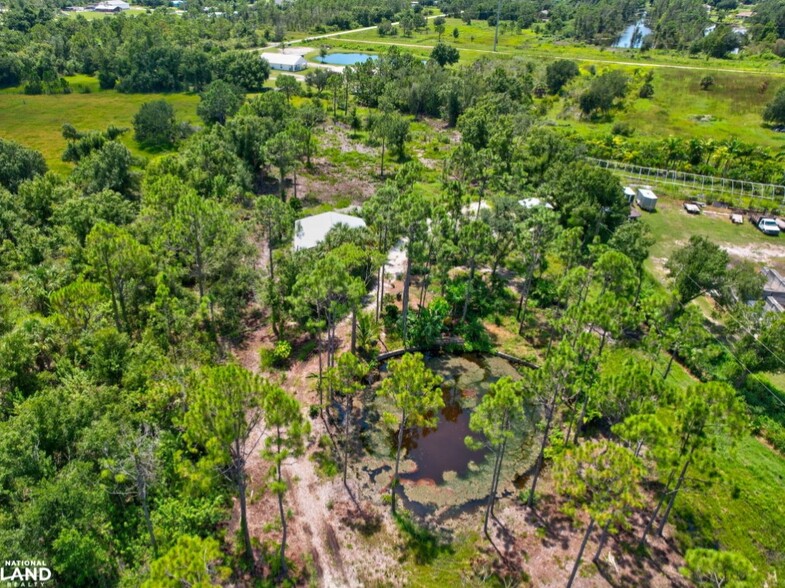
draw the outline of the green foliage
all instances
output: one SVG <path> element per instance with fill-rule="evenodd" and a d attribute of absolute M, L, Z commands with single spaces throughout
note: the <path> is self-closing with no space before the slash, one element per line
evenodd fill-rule
<path fill-rule="evenodd" d="M 686 552 L 685 558 L 686 566 L 680 571 L 699 587 L 709 587 L 726 586 L 736 588 L 754 587 L 760 585 L 761 577 L 747 558 L 737 552 L 705 549 L 692 549 Z"/>
<path fill-rule="evenodd" d="M 580 73 L 577 65 L 574 61 L 562 59 L 549 63 L 546 69 L 546 82 L 549 92 L 553 95 L 558 94 L 564 86 L 568 84 L 573 78 L 577 77 Z"/>
<path fill-rule="evenodd" d="M 123 145 L 115 141 L 109 141 L 80 160 L 72 176 L 73 182 L 87 193 L 94 194 L 106 190 L 114 191 L 130 198 L 134 197 L 137 193 L 139 181 L 138 173 L 131 168 L 137 163 L 129 150 Z"/>
<path fill-rule="evenodd" d="M 405 538 L 406 549 L 413 554 L 415 562 L 419 565 L 423 565 L 431 563 L 439 557 L 445 554 L 449 554 L 453 552 L 451 545 L 445 542 L 434 532 L 419 524 L 407 513 L 395 514 L 395 521 L 399 529 Z"/>
<path fill-rule="evenodd" d="M 688 244 L 674 252 L 666 264 L 668 270 L 681 299 L 685 303 L 711 290 L 718 289 L 724 285 L 729 259 L 728 253 L 705 237 L 699 236 L 692 236 Z"/>
<path fill-rule="evenodd" d="M 40 153 L 26 148 L 14 142 L 0 139 L 0 186 L 14 192 L 18 189 L 20 183 L 41 174 L 45 173 L 47 168 L 43 158 Z"/>
<path fill-rule="evenodd" d="M 166 146 L 173 144 L 177 139 L 178 132 L 173 106 L 164 100 L 144 103 L 134 117 L 133 122 L 136 140 L 142 144 L 153 147 Z"/>
<path fill-rule="evenodd" d="M 445 321 L 449 315 L 450 307 L 449 303 L 443 298 L 435 298 L 427 307 L 421 308 L 417 314 L 410 318 L 409 335 L 409 341 L 415 347 L 429 348 L 437 341 L 445 328 Z"/>
<path fill-rule="evenodd" d="M 609 525 L 609 530 L 614 531 L 620 527 L 625 527 L 629 525 L 628 517 L 631 509 L 641 505 L 642 501 L 640 486 L 643 470 L 639 460 L 627 449 L 609 441 L 587 441 L 573 449 L 570 449 L 558 456 L 554 463 L 554 476 L 558 490 L 567 500 L 565 510 L 574 516 L 579 511 L 583 511 L 602 527 Z"/>
<path fill-rule="evenodd" d="M 146 588 L 175 588 L 185 585 L 202 588 L 221 585 L 229 578 L 230 568 L 219 565 L 223 558 L 218 542 L 211 538 L 204 539 L 184 534 L 167 553 L 152 563 L 149 578 L 142 584 Z"/>
<path fill-rule="evenodd" d="M 291 344 L 286 341 L 282 340 L 277 342 L 273 348 L 259 348 L 260 367 L 263 369 L 282 368 L 286 366 L 289 360 L 292 350 Z"/>
<path fill-rule="evenodd" d="M 627 92 L 628 78 L 621 70 L 613 70 L 594 78 L 593 78 L 588 89 L 579 97 L 579 106 L 584 115 L 590 116 L 599 111 L 602 115 L 607 115 L 615 105 L 617 99 L 623 98 Z"/>
<path fill-rule="evenodd" d="M 763 112 L 763 121 L 776 124 L 781 124 L 785 123 L 785 88 L 781 88 L 777 93 L 770 103 L 767 104 Z"/>
<path fill-rule="evenodd" d="M 440 42 L 431 50 L 430 58 L 442 67 L 454 64 L 458 62 L 460 58 L 459 51 L 451 45 Z"/>
<path fill-rule="evenodd" d="M 382 382 L 379 393 L 390 398 L 399 412 L 398 414 L 386 413 L 383 418 L 397 429 L 397 446 L 395 468 L 391 485 L 392 509 L 395 514 L 395 491 L 397 484 L 398 469 L 402 447 L 404 429 L 411 427 L 434 427 L 438 420 L 438 410 L 444 406 L 444 402 L 440 385 L 442 381 L 441 377 L 432 373 L 426 366 L 420 353 L 406 353 L 400 359 L 388 362 L 388 375 Z"/>
<path fill-rule="evenodd" d="M 700 47 L 707 55 L 717 58 L 725 58 L 734 50 L 739 48 L 741 44 L 741 37 L 733 31 L 728 25 L 718 25 L 707 35 L 700 42 Z"/>
<path fill-rule="evenodd" d="M 227 82 L 223 80 L 217 80 L 209 84 L 201 95 L 201 99 L 197 109 L 198 116 L 207 124 L 225 124 L 228 118 L 237 113 L 244 101 L 244 96 L 241 90 Z"/>
<path fill-rule="evenodd" d="M 245 92 L 261 92 L 270 72 L 269 64 L 264 60 L 259 58 L 255 52 L 249 51 L 229 51 L 218 56 L 214 59 L 213 70 L 214 77 L 225 82 L 232 87 L 238 88 Z"/>

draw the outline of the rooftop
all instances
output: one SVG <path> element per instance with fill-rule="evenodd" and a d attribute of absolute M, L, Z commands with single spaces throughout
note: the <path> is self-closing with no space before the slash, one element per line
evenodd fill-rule
<path fill-rule="evenodd" d="M 359 217 L 333 212 L 328 212 L 299 219 L 295 223 L 294 250 L 306 249 L 314 247 L 323 241 L 329 232 L 335 227 L 339 225 L 344 225 L 350 228 L 362 228 L 366 226 L 365 221 Z"/>
<path fill-rule="evenodd" d="M 262 53 L 260 57 L 271 63 L 274 63 L 286 65 L 296 65 L 306 60 L 302 56 L 294 54 L 272 53 Z"/>

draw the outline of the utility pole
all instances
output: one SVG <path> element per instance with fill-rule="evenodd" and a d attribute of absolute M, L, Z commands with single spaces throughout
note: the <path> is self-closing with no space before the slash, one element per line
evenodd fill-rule
<path fill-rule="evenodd" d="M 494 40 L 493 51 L 496 52 L 498 42 L 499 24 L 502 2 L 502 0 L 498 0 L 496 17 L 495 30 Z"/>

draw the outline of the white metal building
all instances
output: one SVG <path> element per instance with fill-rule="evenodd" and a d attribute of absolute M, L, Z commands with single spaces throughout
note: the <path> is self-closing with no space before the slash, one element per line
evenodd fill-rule
<path fill-rule="evenodd" d="M 271 69 L 285 71 L 299 71 L 305 69 L 307 66 L 307 62 L 301 55 L 278 53 L 262 53 L 260 57 L 266 60 L 270 65 Z"/>
<path fill-rule="evenodd" d="M 328 212 L 303 218 L 295 221 L 294 242 L 294 250 L 306 249 L 314 247 L 323 241 L 329 232 L 335 227 L 339 225 L 343 225 L 351 228 L 362 228 L 366 227 L 365 221 L 359 217 L 333 212 Z"/>
<path fill-rule="evenodd" d="M 118 12 L 122 11 L 129 10 L 130 4 L 122 0 L 106 0 L 95 5 L 94 11 L 99 12 Z"/>

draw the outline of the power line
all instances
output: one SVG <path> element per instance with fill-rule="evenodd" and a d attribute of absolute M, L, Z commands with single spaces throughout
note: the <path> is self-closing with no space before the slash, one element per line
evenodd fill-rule
<path fill-rule="evenodd" d="M 710 330 L 706 328 L 706 330 L 715 340 L 750 376 L 754 377 L 759 384 L 784 408 L 785 408 L 785 402 L 774 392 L 754 373 Z M 688 275 L 684 275 L 700 289 L 700 285 Z M 682 309 L 686 309 L 686 304 L 681 302 Z M 770 349 L 769 351 L 775 357 L 776 357 Z"/>

